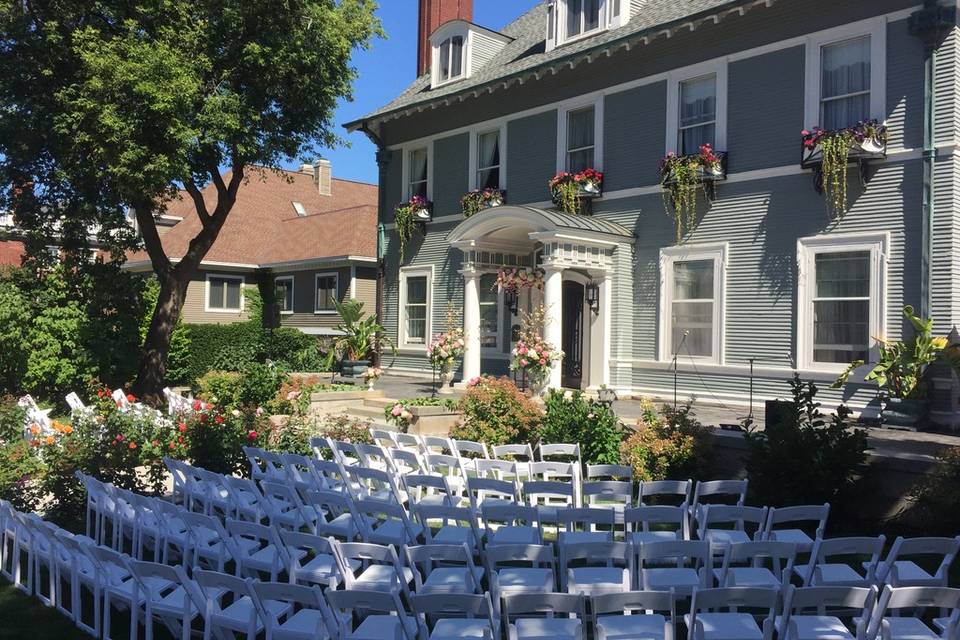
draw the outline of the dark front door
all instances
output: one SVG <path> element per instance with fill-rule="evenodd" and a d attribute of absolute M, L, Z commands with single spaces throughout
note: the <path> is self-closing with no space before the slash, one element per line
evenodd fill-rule
<path fill-rule="evenodd" d="M 561 348 L 564 354 L 562 362 L 562 386 L 570 388 L 580 388 L 582 380 L 582 366 L 584 291 L 583 284 L 572 281 L 564 281 L 562 292 L 562 343 Z"/>

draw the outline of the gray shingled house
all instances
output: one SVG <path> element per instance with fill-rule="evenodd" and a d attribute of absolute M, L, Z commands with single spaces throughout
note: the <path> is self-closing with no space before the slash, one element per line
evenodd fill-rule
<path fill-rule="evenodd" d="M 681 394 L 745 407 L 751 387 L 756 401 L 783 396 L 793 371 L 826 387 L 851 360 L 870 357 L 877 336 L 897 338 L 905 331 L 902 306 L 912 303 L 945 334 L 960 320 L 960 296 L 955 292 L 960 256 L 953 246 L 960 231 L 957 139 L 960 134 L 960 73 L 955 4 L 909 0 L 545 0 L 498 33 L 472 23 L 469 1 L 421 0 L 419 78 L 391 103 L 351 124 L 380 145 L 380 222 L 386 232 L 383 322 L 402 351 L 394 368 L 412 374 L 430 374 L 425 345 L 443 326 L 448 304 L 462 311 L 468 342 L 461 377 L 506 373 L 520 312 L 542 302 L 551 318 L 544 336 L 566 354 L 550 375 L 550 384 L 594 390 L 604 384 L 625 392 L 671 395 L 675 378 Z M 801 142 L 801 130 L 850 128 L 873 118 L 888 129 L 882 144 L 849 150 L 846 208 L 831 211 L 830 172 Z M 695 156 L 709 143 L 718 167 L 700 176 L 696 213 L 677 240 L 671 193 L 665 191 L 661 162 L 666 155 Z M 547 184 L 555 173 L 602 170 L 602 194 L 581 192 L 579 215 L 559 209 Z M 394 208 L 415 195 L 431 202 L 400 260 Z M 494 284 L 502 266 L 542 270 L 544 287 L 525 290 L 514 301 Z M 857 409 L 875 406 L 876 387 L 862 384 L 822 394 L 827 405 L 845 400 Z M 465 218 L 460 197 L 483 187 L 502 190 L 503 203 Z"/>

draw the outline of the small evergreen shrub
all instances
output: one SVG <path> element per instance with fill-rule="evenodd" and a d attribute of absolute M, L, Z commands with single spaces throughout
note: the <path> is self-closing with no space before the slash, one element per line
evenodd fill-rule
<path fill-rule="evenodd" d="M 623 444 L 621 450 L 623 463 L 632 466 L 635 480 L 650 481 L 669 479 L 705 478 L 709 476 L 709 453 L 710 449 L 709 430 L 697 420 L 690 404 L 675 408 L 665 404 L 658 413 L 652 404 L 647 405 L 634 431 Z"/>
<path fill-rule="evenodd" d="M 464 414 L 462 423 L 451 430 L 451 437 L 457 439 L 479 441 L 492 445 L 515 443 L 537 444 L 543 411 L 536 403 L 519 390 L 515 384 L 507 378 L 481 377 L 471 382 L 456 408 Z"/>
<path fill-rule="evenodd" d="M 623 438 L 623 431 L 619 420 L 610 405 L 588 397 L 579 391 L 551 390 L 545 398 L 545 414 L 541 425 L 540 436 L 542 443 L 580 443 L 584 464 L 619 464 L 621 459 L 620 449 Z"/>
<path fill-rule="evenodd" d="M 849 409 L 842 405 L 828 421 L 820 412 L 820 403 L 816 401 L 817 387 L 811 382 L 805 383 L 796 374 L 791 383 L 793 402 L 781 413 L 779 422 L 765 425 L 764 431 L 757 430 L 749 419 L 743 422 L 749 452 L 746 464 L 752 503 L 774 506 L 832 503 L 852 485 L 866 459 L 867 439 L 865 430 L 852 427 Z"/>

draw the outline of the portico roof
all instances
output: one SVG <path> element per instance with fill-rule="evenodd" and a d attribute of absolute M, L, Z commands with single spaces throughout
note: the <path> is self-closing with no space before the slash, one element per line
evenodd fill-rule
<path fill-rule="evenodd" d="M 592 216 L 568 214 L 557 211 L 526 206 L 505 205 L 485 210 L 465 220 L 450 232 L 448 240 L 451 244 L 463 246 L 482 239 L 501 230 L 516 229 L 526 231 L 531 239 L 538 239 L 543 234 L 561 238 L 618 243 L 632 242 L 634 235 L 632 231 L 612 221 Z"/>

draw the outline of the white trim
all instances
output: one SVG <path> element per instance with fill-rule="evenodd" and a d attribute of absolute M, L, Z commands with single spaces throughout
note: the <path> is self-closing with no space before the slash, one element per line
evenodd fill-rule
<path fill-rule="evenodd" d="M 499 135 L 499 151 L 500 155 L 499 176 L 499 188 L 507 191 L 507 121 L 504 120 L 497 125 L 484 129 L 471 129 L 469 133 L 469 173 L 468 190 L 478 189 L 478 174 L 479 170 L 478 153 L 479 147 L 478 140 L 480 136 L 497 131 Z"/>
<path fill-rule="evenodd" d="M 295 277 L 291 275 L 287 275 L 283 276 L 276 276 L 274 279 L 274 288 L 275 290 L 279 281 L 290 281 L 290 294 L 291 310 L 287 311 L 280 309 L 280 315 L 292 315 L 295 311 L 296 306 L 295 301 Z"/>
<path fill-rule="evenodd" d="M 410 156 L 413 152 L 421 150 L 426 150 L 427 156 L 427 183 L 426 187 L 427 199 L 432 202 L 433 198 L 433 140 L 427 141 L 419 141 L 402 147 L 402 166 L 403 188 L 403 199 L 408 201 L 411 197 L 410 182 Z"/>
<path fill-rule="evenodd" d="M 809 129 L 815 126 L 820 126 L 821 75 L 821 55 L 823 46 L 867 36 L 871 37 L 871 59 L 870 116 L 884 122 L 886 111 L 886 78 L 887 66 L 886 61 L 887 17 L 881 16 L 875 18 L 845 25 L 808 35 L 804 43 L 806 51 L 804 114 L 804 126 Z"/>
<path fill-rule="evenodd" d="M 712 75 L 716 78 L 716 112 L 714 150 L 727 151 L 728 64 L 726 59 L 718 59 L 701 64 L 670 72 L 667 78 L 666 137 L 666 153 L 678 153 L 679 131 L 679 96 L 681 83 Z"/>
<path fill-rule="evenodd" d="M 356 266 L 351 264 L 350 269 L 350 276 L 349 293 L 349 297 L 353 299 L 357 299 L 357 281 Z"/>
<path fill-rule="evenodd" d="M 314 300 L 313 311 L 315 315 L 331 315 L 337 313 L 336 309 L 318 309 L 318 289 L 319 279 L 332 276 L 334 279 L 334 299 L 339 301 L 339 272 L 319 272 L 314 274 Z"/>
<path fill-rule="evenodd" d="M 399 284 L 398 327 L 397 344 L 399 349 L 421 354 L 425 352 L 432 335 L 433 291 L 434 269 L 433 265 L 426 266 L 404 267 L 399 270 Z M 407 280 L 412 277 L 426 277 L 427 290 L 426 295 L 425 331 L 424 344 L 407 342 L 406 327 Z"/>
<path fill-rule="evenodd" d="M 814 260 L 816 255 L 820 253 L 855 251 L 869 251 L 871 256 L 870 319 L 869 338 L 886 336 L 887 266 L 890 237 L 889 232 L 865 232 L 814 236 L 797 239 L 798 278 L 797 283 L 797 304 L 796 355 L 799 368 L 810 371 L 828 372 L 838 374 L 846 368 L 846 363 L 814 363 L 812 354 L 813 336 L 812 298 L 815 273 Z M 870 344 L 871 359 L 876 356 L 876 346 Z"/>
<path fill-rule="evenodd" d="M 263 264 L 257 268 L 288 269 L 295 270 L 299 268 L 309 268 L 319 266 L 332 266 L 354 262 L 368 264 L 375 264 L 378 262 L 376 258 L 350 255 L 341 256 L 325 257 Z"/>
<path fill-rule="evenodd" d="M 430 38 L 431 46 L 431 87 L 436 88 L 467 79 L 471 74 L 470 53 L 473 37 L 472 31 L 467 28 L 466 24 L 449 23 L 439 28 Z M 440 51 L 444 42 L 451 40 L 458 36 L 462 38 L 461 55 L 461 67 L 459 75 L 451 76 L 445 80 L 441 80 L 439 76 L 440 62 Z"/>
<path fill-rule="evenodd" d="M 246 283 L 246 279 L 244 275 L 213 273 L 206 273 L 205 278 L 204 307 L 205 312 L 212 313 L 228 313 L 233 314 L 242 313 L 245 308 L 245 301 L 244 290 Z M 211 278 L 238 281 L 240 282 L 240 304 L 239 308 L 218 308 L 210 306 L 210 282 Z"/>
<path fill-rule="evenodd" d="M 688 245 L 667 247 L 660 249 L 659 358 L 660 362 L 672 361 L 673 355 L 671 344 L 672 329 L 671 324 L 673 296 L 673 265 L 677 262 L 712 260 L 714 264 L 713 303 L 713 320 L 712 353 L 711 357 L 695 358 L 688 355 L 683 356 L 696 361 L 722 365 L 725 360 L 725 315 L 726 271 L 729 248 L 728 242 L 714 244 Z"/>
<path fill-rule="evenodd" d="M 603 171 L 604 105 L 604 94 L 596 92 L 558 103 L 556 162 L 557 172 L 567 171 L 567 147 L 568 117 L 570 112 L 590 107 L 594 107 L 594 160 L 592 168 L 598 171 Z"/>

